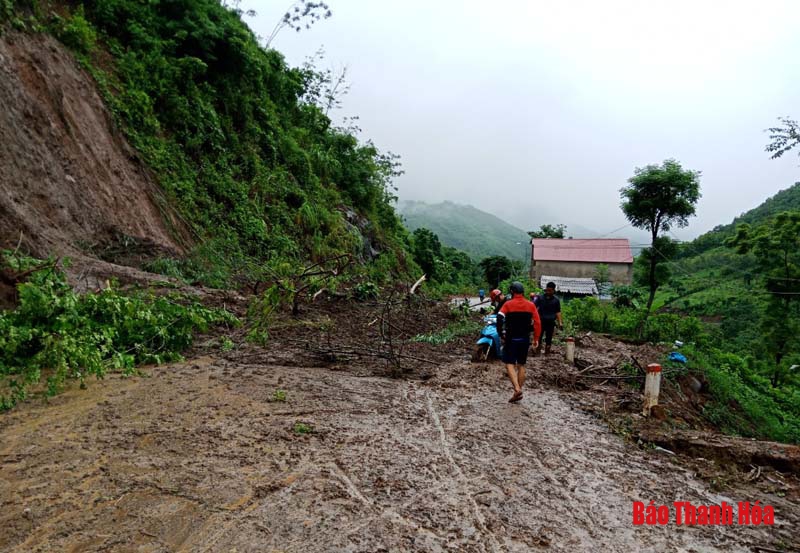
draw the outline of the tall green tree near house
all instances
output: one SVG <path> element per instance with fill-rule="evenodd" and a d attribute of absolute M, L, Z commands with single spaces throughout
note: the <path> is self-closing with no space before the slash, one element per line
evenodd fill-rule
<path fill-rule="evenodd" d="M 668 256 L 660 254 L 659 241 L 660 235 L 674 227 L 682 228 L 688 226 L 688 219 L 695 214 L 695 206 L 701 195 L 699 181 L 701 172 L 684 169 L 675 159 L 669 159 L 658 165 L 651 165 L 635 169 L 634 176 L 628 180 L 629 184 L 620 190 L 622 199 L 621 207 L 626 217 L 634 227 L 648 231 L 651 236 L 651 245 L 646 280 L 649 290 L 647 305 L 648 313 L 652 305 L 659 285 L 658 266 Z"/>
<path fill-rule="evenodd" d="M 678 252 L 678 243 L 667 236 L 659 236 L 656 240 L 652 247 L 643 249 L 639 256 L 637 256 L 634 262 L 634 282 L 639 286 L 649 289 L 651 282 L 651 265 L 655 261 L 656 267 L 654 277 L 656 289 L 668 283 L 672 274 L 669 267 L 666 262 L 672 260 Z"/>
<path fill-rule="evenodd" d="M 545 224 L 540 226 L 539 230 L 535 231 L 529 231 L 528 234 L 531 238 L 553 238 L 562 239 L 565 237 L 566 225 L 562 224 L 550 225 L 552 224 Z"/>
<path fill-rule="evenodd" d="M 780 213 L 772 219 L 755 227 L 746 223 L 738 226 L 736 235 L 725 241 L 726 246 L 735 248 L 739 254 L 752 253 L 765 279 L 765 291 L 770 294 L 762 322 L 762 347 L 770 356 L 774 363 L 770 379 L 773 387 L 779 386 L 786 377 L 789 369 L 787 359 L 791 354 L 800 350 L 800 210 Z"/>

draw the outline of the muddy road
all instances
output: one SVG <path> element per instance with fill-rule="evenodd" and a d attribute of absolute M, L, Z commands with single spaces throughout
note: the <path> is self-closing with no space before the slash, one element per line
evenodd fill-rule
<path fill-rule="evenodd" d="M 335 552 L 422 551 L 508 552 L 543 551 L 757 551 L 756 545 L 776 549 L 797 545 L 800 506 L 787 500 L 771 501 L 777 510 L 775 527 L 634 527 L 630 521 L 633 500 L 654 500 L 660 505 L 682 500 L 700 504 L 762 499 L 719 495 L 669 456 L 636 448 L 610 432 L 603 423 L 573 407 L 558 391 L 541 389 L 529 382 L 522 404 L 508 404 L 509 388 L 499 364 L 479 365 L 454 360 L 425 382 L 357 375 L 321 367 L 288 367 L 233 355 L 226 359 L 207 357 L 145 371 L 150 377 L 125 379 L 114 376 L 85 390 L 72 390 L 45 403 L 37 399 L 0 418 L 0 551 L 20 552 Z"/>

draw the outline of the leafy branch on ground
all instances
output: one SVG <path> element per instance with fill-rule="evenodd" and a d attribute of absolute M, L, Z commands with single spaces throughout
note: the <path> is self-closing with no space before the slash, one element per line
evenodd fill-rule
<path fill-rule="evenodd" d="M 68 380 L 77 380 L 83 385 L 90 374 L 101 378 L 109 371 L 120 370 L 130 374 L 136 365 L 146 363 L 157 364 L 180 359 L 180 353 L 192 343 L 194 332 L 218 324 L 236 325 L 237 321 L 233 315 L 221 310 L 204 308 L 179 295 L 157 295 L 144 289 L 127 293 L 112 286 L 96 293 L 78 294 L 67 283 L 62 267 L 49 262 L 2 253 L 3 265 L 18 271 L 28 271 L 26 281 L 17 285 L 18 303 L 14 310 L 0 311 L 0 409 L 9 409 L 43 383 L 47 396 L 55 395 Z"/>

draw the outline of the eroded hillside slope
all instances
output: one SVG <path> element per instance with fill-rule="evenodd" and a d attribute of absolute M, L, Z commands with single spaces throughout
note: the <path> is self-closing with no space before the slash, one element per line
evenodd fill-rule
<path fill-rule="evenodd" d="M 155 249 L 166 252 L 181 252 L 183 248 L 173 236 L 182 234 L 174 222 L 165 223 L 157 188 L 132 149 L 115 127 L 90 75 L 80 67 L 71 53 L 52 37 L 11 32 L 0 37 L 0 153 L 0 247 L 15 247 L 19 242 L 33 254 L 43 256 L 56 252 L 74 255 L 82 250 L 100 248 L 124 236 L 149 244 Z"/>

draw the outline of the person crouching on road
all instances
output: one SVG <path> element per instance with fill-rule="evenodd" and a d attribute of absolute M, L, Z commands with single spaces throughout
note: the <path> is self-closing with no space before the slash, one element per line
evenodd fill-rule
<path fill-rule="evenodd" d="M 543 341 L 545 344 L 545 355 L 550 354 L 554 331 L 556 324 L 558 324 L 559 329 L 563 329 L 560 301 L 555 295 L 556 284 L 552 282 L 548 282 L 545 289 L 545 293 L 537 298 L 536 303 L 543 330 Z M 541 341 L 536 349 L 537 354 L 541 352 Z"/>
<path fill-rule="evenodd" d="M 504 341 L 503 358 L 514 390 L 514 394 L 509 401 L 513 403 L 520 401 L 523 396 L 522 390 L 525 380 L 525 366 L 529 349 L 531 345 L 531 333 L 533 333 L 533 347 L 538 347 L 542 326 L 536 306 L 525 297 L 523 285 L 519 282 L 514 282 L 511 286 L 512 298 L 504 303 L 498 314 L 497 321 L 497 331 Z"/>

